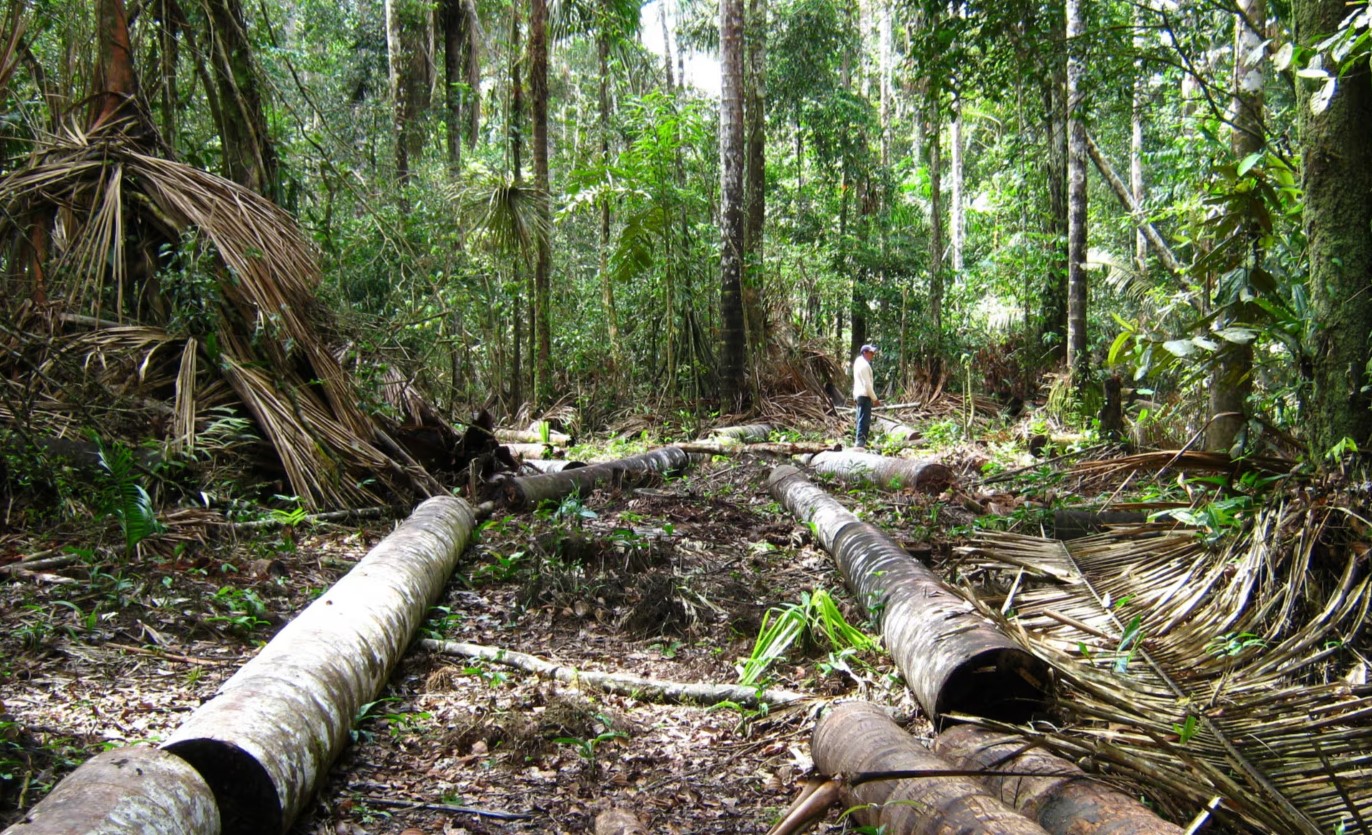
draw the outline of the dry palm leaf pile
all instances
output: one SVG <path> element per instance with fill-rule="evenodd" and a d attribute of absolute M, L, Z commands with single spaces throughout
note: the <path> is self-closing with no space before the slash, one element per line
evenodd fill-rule
<path fill-rule="evenodd" d="M 1372 597 L 1365 562 L 1365 541 L 1372 527 L 1363 514 L 1348 510 L 1367 503 L 1348 492 L 1321 498 L 1308 490 L 1259 511 L 1247 528 L 1220 548 L 1191 533 L 1139 528 L 1064 542 L 1007 534 L 986 534 L 962 556 L 980 568 L 1005 572 L 1005 593 L 981 599 L 981 605 L 1014 615 L 1034 651 L 1055 666 L 1061 678 L 1063 726 L 1031 725 L 1028 734 L 1063 755 L 1093 759 L 1105 772 L 1155 799 L 1177 821 L 1212 815 L 1253 831 L 1292 833 L 1372 832 L 1372 706 L 1362 634 Z"/>
<path fill-rule="evenodd" d="M 7 289 L 0 311 L 3 419 L 31 447 L 46 439 L 69 439 L 83 427 L 99 427 L 105 437 L 161 442 L 165 456 L 195 456 L 198 444 L 215 442 L 216 428 L 248 424 L 268 442 L 287 484 L 305 508 L 360 506 L 386 500 L 406 502 L 438 491 L 440 486 L 359 407 L 359 396 L 327 344 L 327 320 L 313 295 L 320 276 L 314 254 L 290 218 L 267 199 L 217 176 L 142 152 L 118 130 L 103 128 L 89 135 L 71 131 L 36 151 L 27 165 L 0 181 L 0 225 Z"/>

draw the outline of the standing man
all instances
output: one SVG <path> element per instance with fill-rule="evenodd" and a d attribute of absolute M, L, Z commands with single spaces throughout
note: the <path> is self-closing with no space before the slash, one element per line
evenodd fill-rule
<path fill-rule="evenodd" d="M 856 449 L 865 449 L 867 436 L 871 421 L 872 410 L 874 406 L 880 406 L 880 402 L 875 393 L 871 363 L 878 350 L 876 346 L 871 344 L 864 344 L 853 364 L 853 395 L 856 401 Z"/>

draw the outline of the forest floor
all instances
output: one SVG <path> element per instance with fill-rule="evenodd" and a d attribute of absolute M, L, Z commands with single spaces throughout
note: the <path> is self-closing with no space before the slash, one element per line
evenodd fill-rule
<path fill-rule="evenodd" d="M 559 683 L 512 668 L 431 651 L 415 644 L 395 669 L 384 692 L 356 718 L 353 739 L 292 831 L 300 834 L 590 832 L 598 814 L 613 807 L 633 813 L 651 833 L 762 833 L 787 807 L 807 770 L 816 701 L 774 710 L 668 704 Z M 734 683 L 769 609 L 791 605 L 818 588 L 832 591 L 850 622 L 873 631 L 850 601 L 828 555 L 815 546 L 807 530 L 767 495 L 766 476 L 777 458 L 719 458 L 651 488 L 603 492 L 524 514 L 497 512 L 481 527 L 420 636 L 526 652 L 562 665 L 684 682 Z M 393 522 L 292 527 L 211 527 L 207 541 L 110 565 L 85 552 L 73 566 L 0 580 L 0 827 L 7 826 L 80 762 L 104 748 L 164 739 L 266 640 L 378 543 Z M 908 718 L 919 712 L 886 655 L 846 653 L 821 646 L 792 653 L 770 671 L 771 684 L 825 699 L 860 696 L 891 706 Z M 831 485 L 832 492 L 936 563 L 949 552 L 949 532 L 972 521 L 965 502 L 910 492 L 858 491 Z M 0 562 L 69 544 L 52 532 L 7 540 Z M 969 464 L 948 460 L 966 478 Z M 845 831 L 835 815 L 828 831 Z"/>

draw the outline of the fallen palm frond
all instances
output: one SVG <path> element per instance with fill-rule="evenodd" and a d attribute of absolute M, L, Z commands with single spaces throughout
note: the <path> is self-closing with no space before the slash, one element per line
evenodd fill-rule
<path fill-rule="evenodd" d="M 1116 458 L 1082 461 L 1071 469 L 1072 474 L 1081 478 L 1093 477 L 1103 479 L 1119 478 L 1137 473 L 1160 474 L 1167 472 L 1198 472 L 1236 475 L 1246 472 L 1255 472 L 1265 475 L 1283 475 L 1291 472 L 1296 465 L 1294 461 L 1279 458 L 1255 456 L 1235 459 L 1226 453 L 1188 450 L 1163 450 L 1140 453 Z"/>
<path fill-rule="evenodd" d="M 1332 512 L 1323 506 L 1283 503 L 1260 513 L 1247 533 L 1222 551 L 1211 549 L 1194 536 L 1149 529 L 1062 542 L 1004 534 L 985 534 L 966 554 L 983 565 L 1013 566 L 1019 576 L 1006 597 L 982 601 L 1015 614 L 1039 655 L 1054 665 L 1066 689 L 1059 708 L 1072 721 L 1061 733 L 1034 726 L 1018 730 L 1070 756 L 1094 758 L 1117 776 L 1128 775 L 1177 817 L 1189 817 L 1218 797 L 1217 814 L 1267 832 L 1367 831 L 1372 818 L 1372 702 L 1363 662 L 1351 645 L 1364 627 L 1372 594 L 1355 552 L 1331 566 L 1320 545 Z"/>
<path fill-rule="evenodd" d="M 89 135 L 73 130 L 36 151 L 28 165 L 0 180 L 0 243 L 8 252 L 9 321 L 17 323 L 0 359 L 12 373 L 40 372 L 21 397 L 7 397 L 4 407 L 13 420 L 45 420 L 62 434 L 80 426 L 104 425 L 96 412 L 123 398 L 125 410 L 161 403 L 156 421 L 141 421 L 144 433 L 151 424 L 173 452 L 190 450 L 210 408 L 225 404 L 224 375 L 231 375 L 234 393 L 262 423 L 262 434 L 274 445 L 295 491 L 307 508 L 353 503 L 376 504 L 378 491 L 403 500 L 439 492 L 438 484 L 400 451 L 377 449 L 384 436 L 373 418 L 362 411 L 353 384 L 327 346 L 327 319 L 314 295 L 320 277 L 313 250 L 286 213 L 266 199 L 218 176 L 145 153 L 117 132 L 101 130 Z M 80 353 L 81 384 L 98 386 L 69 403 L 73 350 Z M 59 315 L 25 313 L 15 302 L 31 298 L 40 312 L 49 298 Z M 380 491 L 357 486 L 375 473 Z"/>

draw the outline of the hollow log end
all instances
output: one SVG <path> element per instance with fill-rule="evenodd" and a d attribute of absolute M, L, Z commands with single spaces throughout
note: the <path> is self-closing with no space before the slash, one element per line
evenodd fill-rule
<path fill-rule="evenodd" d="M 177 741 L 167 744 L 163 749 L 182 758 L 198 771 L 211 788 L 220 811 L 223 835 L 267 835 L 284 832 L 287 822 L 282 802 L 271 776 L 259 760 L 238 746 L 228 742 L 201 737 Z"/>
<path fill-rule="evenodd" d="M 1048 665 L 1040 659 L 1018 648 L 997 647 L 976 654 L 956 667 L 938 692 L 935 716 L 941 717 L 951 712 L 965 713 L 1008 722 L 1024 722 L 1045 708 L 1049 700 L 1052 682 Z"/>

